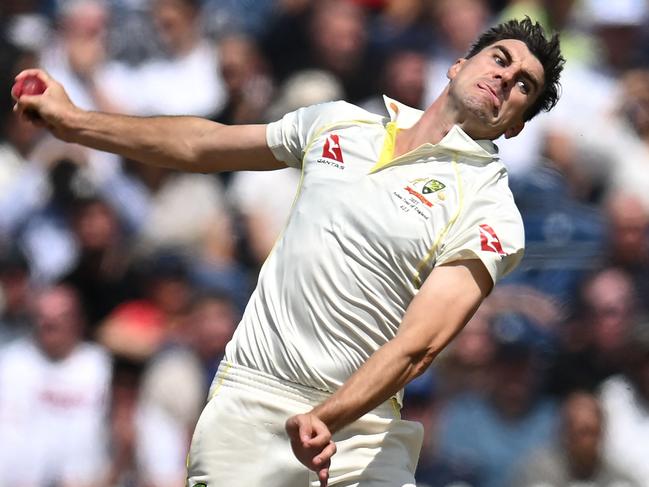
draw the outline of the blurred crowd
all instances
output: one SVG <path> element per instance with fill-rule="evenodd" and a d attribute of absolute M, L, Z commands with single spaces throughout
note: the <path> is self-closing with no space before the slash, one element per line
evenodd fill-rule
<path fill-rule="evenodd" d="M 266 123 L 302 106 L 343 98 L 377 113 L 385 113 L 382 94 L 424 109 L 444 87 L 447 70 L 482 30 L 503 19 L 528 15 L 561 35 L 566 61 L 562 99 L 554 111 L 532 120 L 518 138 L 497 141 L 525 224 L 527 249 L 522 265 L 496 288 L 465 330 L 426 373 L 407 387 L 403 415 L 424 423 L 426 434 L 417 474 L 418 487 L 649 487 L 649 60 L 649 2 L 640 0 L 4 0 L 0 4 L 0 487 L 182 487 L 186 451 L 214 371 L 235 328 L 260 269 L 288 215 L 301 175 L 293 169 L 264 173 L 185 174 L 148 166 L 62 142 L 13 115 L 10 91 L 14 75 L 26 67 L 41 66 L 64 84 L 72 100 L 82 108 L 139 115 L 196 115 L 227 124 Z"/>

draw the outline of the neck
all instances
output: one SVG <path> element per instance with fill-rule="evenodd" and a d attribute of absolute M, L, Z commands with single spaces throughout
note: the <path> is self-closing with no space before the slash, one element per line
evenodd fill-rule
<path fill-rule="evenodd" d="M 398 132 L 395 143 L 395 158 L 415 149 L 425 143 L 437 144 L 445 137 L 454 125 L 458 125 L 471 136 L 472 136 L 468 126 L 468 120 L 466 116 L 453 101 L 449 94 L 449 87 L 447 86 L 440 96 L 425 110 L 421 118 L 411 127 Z"/>

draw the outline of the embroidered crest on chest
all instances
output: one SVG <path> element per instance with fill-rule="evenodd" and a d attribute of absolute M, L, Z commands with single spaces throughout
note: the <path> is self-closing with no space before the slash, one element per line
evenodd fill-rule
<path fill-rule="evenodd" d="M 428 177 L 412 179 L 396 191 L 395 189 L 392 194 L 398 201 L 400 210 L 406 213 L 414 213 L 426 220 L 430 219 L 430 214 L 427 210 L 431 208 L 440 201 L 444 201 L 446 197 L 444 192 L 445 184 L 439 180 Z"/>

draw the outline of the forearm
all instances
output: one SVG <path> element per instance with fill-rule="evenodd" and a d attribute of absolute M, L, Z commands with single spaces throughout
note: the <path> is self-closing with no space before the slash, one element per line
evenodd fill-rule
<path fill-rule="evenodd" d="M 333 433 L 375 408 L 393 396 L 409 382 L 423 372 L 428 366 L 432 359 L 430 355 L 410 353 L 401 339 L 394 339 L 386 344 L 373 354 L 362 367 L 347 380 L 343 386 L 326 401 L 314 408 L 313 413 L 324 422 Z"/>
<path fill-rule="evenodd" d="M 205 137 L 227 137 L 223 130 L 228 127 L 207 120 L 194 117 L 180 116 L 140 117 L 83 111 L 79 110 L 67 119 L 62 139 L 100 150 L 118 154 L 126 158 L 153 165 L 188 171 L 201 172 L 216 171 L 221 169 L 219 162 L 233 156 L 234 146 L 229 150 L 207 152 L 204 148 Z"/>
<path fill-rule="evenodd" d="M 63 86 L 40 69 L 23 70 L 17 77 L 17 84 L 36 77 L 45 89 L 39 94 L 25 94 L 11 91 L 16 103 L 14 110 L 22 116 L 49 130 L 57 137 L 67 142 L 73 142 L 92 148 L 117 154 L 126 158 L 146 163 L 185 171 L 204 172 L 231 170 L 268 170 L 284 168 L 285 164 L 276 160 L 266 142 L 266 125 L 224 125 L 195 117 L 182 116 L 138 117 L 81 110 L 71 102 Z"/>
<path fill-rule="evenodd" d="M 425 371 L 435 358 L 463 328 L 492 287 L 491 278 L 483 265 L 477 259 L 439 267 L 433 271 L 411 303 L 396 336 L 376 351 L 358 371 L 351 376 L 341 388 L 326 401 L 314 408 L 313 413 L 326 424 L 332 433 L 357 419 L 391 397 L 413 379 Z"/>

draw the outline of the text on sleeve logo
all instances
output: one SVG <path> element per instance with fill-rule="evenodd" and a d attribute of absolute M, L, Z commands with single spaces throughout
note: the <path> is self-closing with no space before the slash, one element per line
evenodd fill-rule
<path fill-rule="evenodd" d="M 323 149 L 322 157 L 334 160 L 341 163 L 344 163 L 342 152 L 339 140 L 339 136 L 336 134 L 331 134 L 327 136 Z"/>
<path fill-rule="evenodd" d="M 500 255 L 506 255 L 503 249 L 500 241 L 497 235 L 493 229 L 489 225 L 485 224 L 480 224 L 479 227 L 481 243 L 481 248 L 483 251 L 487 251 L 496 253 Z"/>

